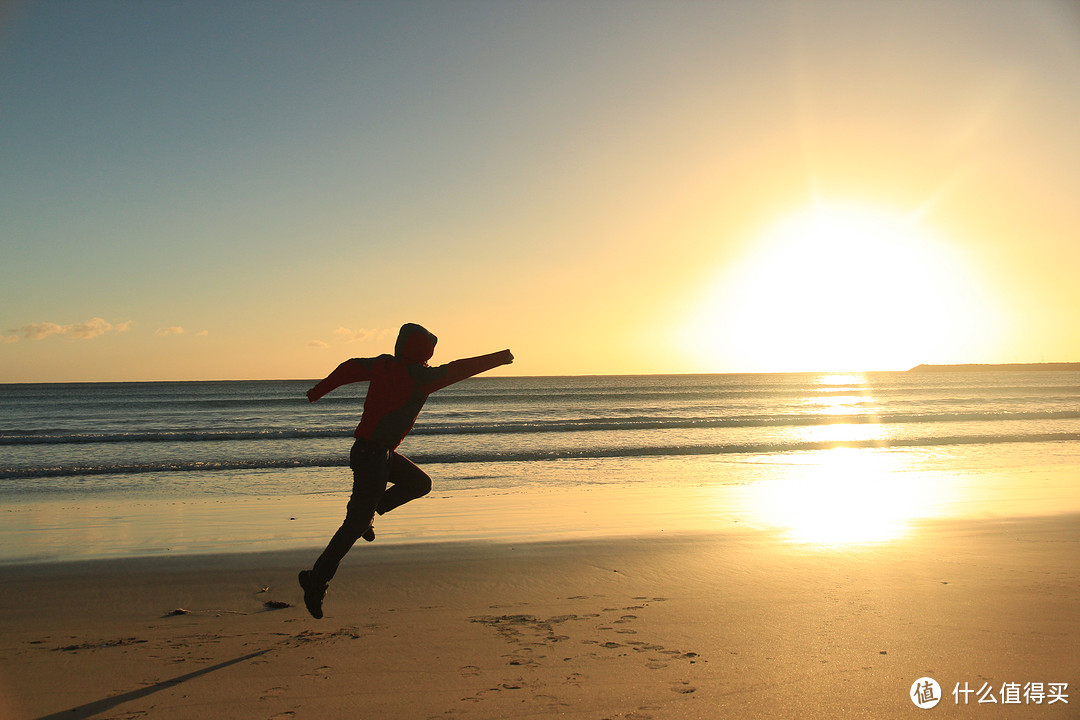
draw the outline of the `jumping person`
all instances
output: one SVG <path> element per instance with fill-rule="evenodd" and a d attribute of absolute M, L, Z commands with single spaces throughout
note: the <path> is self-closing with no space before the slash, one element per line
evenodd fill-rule
<path fill-rule="evenodd" d="M 350 467 L 353 472 L 353 488 L 344 521 L 312 568 L 299 572 L 299 582 L 304 591 L 305 606 L 315 619 L 323 617 L 322 604 L 329 582 L 334 576 L 340 562 L 359 537 L 374 541 L 373 519 L 376 513 L 380 515 L 430 492 L 432 485 L 428 475 L 396 450 L 413 425 L 429 394 L 447 386 L 495 367 L 513 362 L 513 356 L 509 350 L 458 360 L 436 367 L 427 366 L 437 342 L 437 337 L 418 324 L 406 323 L 399 331 L 393 355 L 384 354 L 374 358 L 354 358 L 341 363 L 331 374 L 308 391 L 307 397 L 312 403 L 339 386 L 357 381 L 370 381 L 360 422 L 354 433 L 355 441 L 350 452 Z"/>

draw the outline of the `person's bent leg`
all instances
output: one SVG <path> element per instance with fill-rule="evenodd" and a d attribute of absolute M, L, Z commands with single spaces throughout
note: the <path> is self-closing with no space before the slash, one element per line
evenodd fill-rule
<path fill-rule="evenodd" d="M 389 462 L 389 451 L 369 443 L 359 442 L 354 445 L 350 458 L 350 463 L 354 476 L 353 492 L 347 507 L 346 518 L 312 568 L 315 581 L 326 584 L 333 578 L 341 561 L 358 539 L 370 528 L 378 505 L 385 490 L 390 469 Z"/>
<path fill-rule="evenodd" d="M 431 478 L 422 470 L 407 458 L 393 451 L 390 457 L 389 481 L 393 485 L 385 491 L 377 504 L 376 510 L 380 516 L 410 501 L 428 494 L 432 488 Z"/>
<path fill-rule="evenodd" d="M 371 521 L 374 516 L 374 507 L 378 499 L 373 499 L 370 504 L 372 509 L 366 520 L 360 520 L 353 518 L 347 518 L 332 537 L 328 544 L 313 566 L 313 575 L 316 580 L 325 584 L 331 580 L 336 573 L 341 561 L 356 542 L 371 525 Z"/>

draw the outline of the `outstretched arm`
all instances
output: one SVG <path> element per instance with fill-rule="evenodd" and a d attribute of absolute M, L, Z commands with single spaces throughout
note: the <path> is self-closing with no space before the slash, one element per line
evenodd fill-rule
<path fill-rule="evenodd" d="M 342 363 L 328 376 L 306 392 L 308 400 L 313 403 L 331 391 L 345 384 L 371 379 L 371 359 L 353 358 Z"/>
<path fill-rule="evenodd" d="M 443 373 L 424 386 L 423 390 L 428 393 L 438 390 L 465 379 L 499 366 L 512 363 L 514 358 L 509 349 L 485 355 L 456 360 L 440 367 Z"/>

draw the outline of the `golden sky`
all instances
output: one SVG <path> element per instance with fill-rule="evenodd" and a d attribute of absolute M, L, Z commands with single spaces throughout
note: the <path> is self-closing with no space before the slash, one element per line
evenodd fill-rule
<path fill-rule="evenodd" d="M 278 4 L 31 3 L 0 14 L 0 218 L 0 381 L 320 378 L 343 358 L 387 352 L 401 323 L 420 322 L 441 337 L 434 362 L 510 347 L 518 360 L 504 375 L 904 369 L 918 363 L 1080 361 L 1080 124 L 1080 10 L 1069 2 L 766 2 L 634 2 Z"/>

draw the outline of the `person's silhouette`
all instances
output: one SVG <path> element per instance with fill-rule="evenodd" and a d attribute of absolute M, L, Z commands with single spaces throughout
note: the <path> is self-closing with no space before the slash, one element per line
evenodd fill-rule
<path fill-rule="evenodd" d="M 323 617 L 322 604 L 329 582 L 334 576 L 342 559 L 360 536 L 371 542 L 375 539 L 373 521 L 376 513 L 381 515 L 431 491 L 431 477 L 395 450 L 411 429 L 429 394 L 461 380 L 513 361 L 510 350 L 459 360 L 431 368 L 426 362 L 432 357 L 437 337 L 418 324 L 408 323 L 400 328 L 393 355 L 385 354 L 372 358 L 354 358 L 341 363 L 333 372 L 307 392 L 308 401 L 314 402 L 339 386 L 357 381 L 370 381 L 350 457 L 350 467 L 353 472 L 353 488 L 344 521 L 312 568 L 299 572 L 299 582 L 304 591 L 305 605 L 314 618 Z"/>

